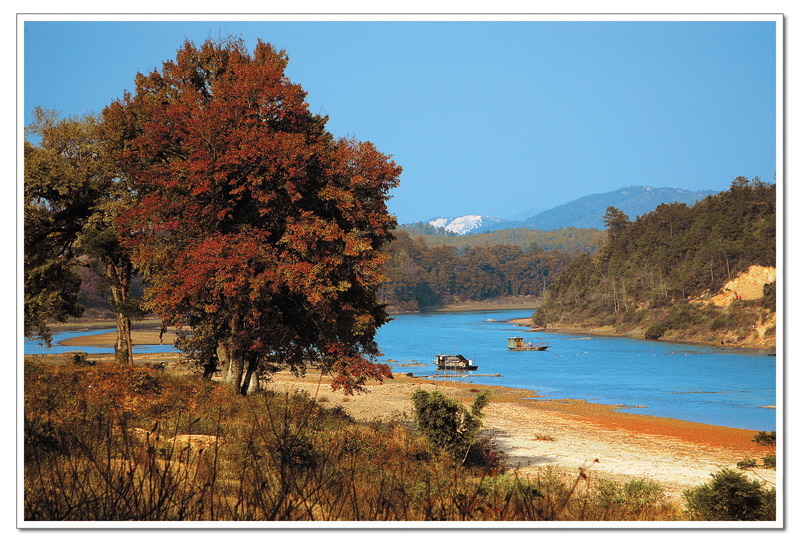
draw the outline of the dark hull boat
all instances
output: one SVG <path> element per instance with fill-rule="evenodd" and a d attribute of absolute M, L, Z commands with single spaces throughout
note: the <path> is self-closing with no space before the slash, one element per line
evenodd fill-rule
<path fill-rule="evenodd" d="M 473 364 L 473 360 L 470 360 L 461 355 L 447 355 L 441 354 L 436 356 L 435 362 L 438 370 L 445 370 L 466 371 L 475 370 L 479 367 Z"/>

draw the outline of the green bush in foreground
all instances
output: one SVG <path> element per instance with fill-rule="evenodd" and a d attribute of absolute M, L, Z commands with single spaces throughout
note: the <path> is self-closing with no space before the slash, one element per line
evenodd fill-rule
<path fill-rule="evenodd" d="M 415 420 L 421 432 L 434 446 L 453 453 L 456 458 L 464 462 L 471 446 L 476 443 L 482 424 L 483 415 L 482 410 L 488 405 L 490 398 L 489 392 L 481 392 L 476 396 L 469 411 L 459 402 L 447 396 L 439 390 L 429 392 L 418 388 L 411 397 L 414 408 Z"/>
<path fill-rule="evenodd" d="M 740 472 L 724 468 L 712 475 L 712 481 L 684 492 L 684 496 L 686 500 L 686 513 L 689 519 L 704 521 L 774 521 L 776 517 L 776 492 L 775 488 L 765 489 L 762 483 L 749 479 Z"/>

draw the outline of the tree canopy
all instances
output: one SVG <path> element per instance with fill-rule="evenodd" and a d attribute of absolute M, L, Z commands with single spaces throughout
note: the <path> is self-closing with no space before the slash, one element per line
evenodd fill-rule
<path fill-rule="evenodd" d="M 603 216 L 603 221 L 610 240 L 612 241 L 616 239 L 620 232 L 622 232 L 630 223 L 629 218 L 623 211 L 613 206 L 609 206 Z"/>
<path fill-rule="evenodd" d="M 514 245 L 499 244 L 470 246 L 461 251 L 454 246 L 445 245 L 428 248 L 424 237 L 411 238 L 405 231 L 399 230 L 394 241 L 388 244 L 384 250 L 388 258 L 386 273 L 389 280 L 381 288 L 382 300 L 399 310 L 422 310 L 448 303 L 467 300 L 477 301 L 506 296 L 540 296 L 553 281 L 558 273 L 577 254 L 556 250 L 542 250 L 535 245 L 529 245 L 524 248 Z"/>
<path fill-rule="evenodd" d="M 300 372 L 310 360 L 335 376 L 334 387 L 352 390 L 368 379 L 389 375 L 387 366 L 376 363 L 375 330 L 388 319 L 384 307 L 376 301 L 384 257 L 378 249 L 391 238 L 396 222 L 385 207 L 389 190 L 397 184 L 401 168 L 367 142 L 334 138 L 325 128 L 327 118 L 310 113 L 303 89 L 285 76 L 288 56 L 260 40 L 251 56 L 240 39 L 220 42 L 207 41 L 199 47 L 187 41 L 174 59 L 164 63 L 161 70 L 136 77 L 136 90 L 103 110 L 104 129 L 122 171 L 136 193 L 136 200 L 119 222 L 125 233 L 125 244 L 150 285 L 146 295 L 147 307 L 161 315 L 167 323 L 188 324 L 197 332 L 195 350 L 218 357 L 229 362 L 226 378 L 244 393 L 257 374 L 288 366 Z"/>

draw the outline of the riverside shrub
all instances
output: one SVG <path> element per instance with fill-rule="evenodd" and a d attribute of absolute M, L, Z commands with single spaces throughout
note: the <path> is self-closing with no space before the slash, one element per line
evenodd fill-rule
<path fill-rule="evenodd" d="M 453 453 L 455 457 L 463 461 L 468 453 L 471 446 L 476 443 L 482 425 L 483 409 L 488 405 L 490 398 L 490 393 L 485 391 L 477 394 L 470 409 L 466 409 L 461 403 L 447 396 L 439 390 L 429 392 L 418 388 L 411 397 L 414 408 L 414 414 L 415 420 L 421 432 L 436 447 Z"/>
<path fill-rule="evenodd" d="M 776 516 L 776 492 L 774 488 L 766 489 L 763 484 L 748 478 L 741 473 L 730 469 L 724 468 L 712 475 L 712 481 L 683 492 L 686 500 L 686 512 L 689 519 L 704 521 L 774 521 Z"/>
<path fill-rule="evenodd" d="M 651 324 L 648 328 L 645 333 L 645 339 L 654 340 L 659 339 L 664 334 L 667 329 L 666 325 L 660 324 Z"/>
<path fill-rule="evenodd" d="M 775 469 L 777 465 L 776 456 L 775 451 L 776 453 L 777 436 L 776 431 L 767 432 L 763 431 L 760 431 L 751 439 L 760 446 L 768 447 L 771 451 L 771 452 L 762 457 L 764 468 Z"/>

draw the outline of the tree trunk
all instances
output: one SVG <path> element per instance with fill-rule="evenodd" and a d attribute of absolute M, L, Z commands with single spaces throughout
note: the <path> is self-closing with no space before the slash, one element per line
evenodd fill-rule
<path fill-rule="evenodd" d="M 117 336 L 115 344 L 115 358 L 118 364 L 133 364 L 132 345 L 130 326 L 130 319 L 123 314 L 117 312 L 116 317 Z"/>
<path fill-rule="evenodd" d="M 247 391 L 248 396 L 257 392 L 261 389 L 260 382 L 259 378 L 257 373 L 254 373 L 251 379 Z"/>
<path fill-rule="evenodd" d="M 217 348 L 217 357 L 222 367 L 222 380 L 224 383 L 228 383 L 231 369 L 230 364 L 230 358 L 227 345 L 223 341 L 218 341 Z"/>
<path fill-rule="evenodd" d="M 217 355 L 223 365 L 223 383 L 230 386 L 241 394 L 241 384 L 244 371 L 244 361 L 231 355 L 230 345 L 219 341 L 217 349 Z"/>
<path fill-rule="evenodd" d="M 240 393 L 243 395 L 257 391 L 259 388 L 258 378 L 256 374 L 257 360 L 253 358 L 248 361 L 247 366 L 247 370 L 244 376 L 244 378 L 241 384 Z"/>
<path fill-rule="evenodd" d="M 107 264 L 107 273 L 113 300 L 117 331 L 117 336 L 115 344 L 115 360 L 121 364 L 133 364 L 131 329 L 131 322 L 126 313 L 128 298 L 131 271 L 130 264 L 124 263 L 119 267 L 110 260 Z"/>
<path fill-rule="evenodd" d="M 231 368 L 228 375 L 228 379 L 227 383 L 238 392 L 241 393 L 241 384 L 244 372 L 244 361 L 239 358 L 231 357 Z"/>
<path fill-rule="evenodd" d="M 217 369 L 217 359 L 213 358 L 207 360 L 204 366 L 204 371 L 202 377 L 205 380 L 212 380 L 213 376 Z"/>

